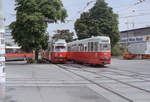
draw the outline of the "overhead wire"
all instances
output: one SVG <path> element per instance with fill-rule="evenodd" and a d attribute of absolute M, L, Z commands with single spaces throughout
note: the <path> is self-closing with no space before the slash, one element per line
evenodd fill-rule
<path fill-rule="evenodd" d="M 79 15 L 80 17 L 81 13 L 82 13 L 93 3 L 97 1 L 95 0 L 88 0 L 88 3 L 87 1 L 84 7 L 82 7 L 84 8 L 79 11 L 77 11 L 78 14 L 77 15 L 72 18 L 74 19 L 70 19 L 66 20 L 66 23 L 75 22 L 77 19 Z"/>
<path fill-rule="evenodd" d="M 68 23 L 76 21 L 77 18 L 80 14 L 81 16 L 81 13 L 85 11 L 90 5 L 96 1 L 97 0 L 89 0 L 83 8 L 82 10 L 76 12 L 78 13 L 76 17 L 73 17 L 73 19 L 70 19 L 66 20 L 66 23 Z M 137 2 L 131 5 L 129 5 L 126 9 L 125 7 L 127 13 L 127 10 L 137 6 L 138 5 L 144 2 L 149 1 L 150 1 L 150 0 L 138 0 Z M 121 18 L 134 17 L 139 16 L 143 16 L 140 14 L 136 15 L 134 15 L 124 16 L 118 17 Z M 150 13 L 147 14 L 143 13 L 142 14 L 147 15 Z M 121 9 L 121 13 L 124 13 L 122 11 Z M 118 14 L 121 15 L 123 14 Z M 136 9 L 136 11 L 137 11 L 137 10 Z M 119 12 L 119 11 L 118 10 L 118 12 Z"/>
<path fill-rule="evenodd" d="M 133 8 L 145 2 L 146 2 L 150 1 L 150 0 L 139 0 L 135 3 L 130 5 L 129 6 L 118 11 L 117 12 L 121 14 L 122 13 L 129 11 L 128 10 Z"/>
<path fill-rule="evenodd" d="M 119 17 L 120 19 L 123 18 L 128 18 L 141 16 L 150 15 L 150 11 L 149 13 L 143 13 L 135 15 L 131 15 Z"/>

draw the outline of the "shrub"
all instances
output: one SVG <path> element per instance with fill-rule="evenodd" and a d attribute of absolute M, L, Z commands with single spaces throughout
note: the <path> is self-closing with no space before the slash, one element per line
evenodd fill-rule
<path fill-rule="evenodd" d="M 122 56 L 123 53 L 126 52 L 126 47 L 122 45 L 116 44 L 118 45 L 116 45 L 113 47 L 111 53 L 112 51 L 112 56 Z"/>
<path fill-rule="evenodd" d="M 45 64 L 47 62 L 41 59 L 40 59 L 36 62 L 40 64 Z"/>
<path fill-rule="evenodd" d="M 28 58 L 26 59 L 28 64 L 32 64 L 36 62 L 35 61 L 33 58 Z"/>

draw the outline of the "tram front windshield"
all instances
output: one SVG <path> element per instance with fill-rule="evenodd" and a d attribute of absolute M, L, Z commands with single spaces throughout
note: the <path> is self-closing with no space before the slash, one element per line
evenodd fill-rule
<path fill-rule="evenodd" d="M 56 46 L 55 49 L 56 52 L 66 52 L 66 47 L 64 46 Z"/>
<path fill-rule="evenodd" d="M 110 44 L 100 44 L 100 51 L 110 51 L 111 49 L 111 48 Z"/>

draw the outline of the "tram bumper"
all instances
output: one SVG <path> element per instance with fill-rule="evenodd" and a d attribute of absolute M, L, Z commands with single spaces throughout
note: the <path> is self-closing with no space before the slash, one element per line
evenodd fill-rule
<path fill-rule="evenodd" d="M 105 65 L 106 64 L 110 64 L 111 60 L 112 59 L 100 59 L 100 62 L 104 64 Z"/>

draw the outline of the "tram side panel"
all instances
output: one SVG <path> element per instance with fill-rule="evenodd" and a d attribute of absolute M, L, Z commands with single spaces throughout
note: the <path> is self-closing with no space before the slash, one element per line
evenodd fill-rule
<path fill-rule="evenodd" d="M 93 64 L 97 64 L 101 65 L 110 64 L 111 62 L 111 61 L 110 40 L 108 37 L 94 37 L 96 38 L 92 38 L 80 41 L 75 41 L 71 43 L 67 44 L 69 45 L 67 46 L 72 48 L 69 50 L 69 59 L 70 59 L 77 62 L 84 63 Z"/>
<path fill-rule="evenodd" d="M 11 46 L 13 47 L 6 46 L 6 61 L 19 60 L 24 60 L 26 58 L 33 58 L 35 56 L 33 52 L 25 52 L 21 50 L 20 51 L 20 47 L 15 47 Z"/>
<path fill-rule="evenodd" d="M 104 52 L 106 53 L 102 52 L 71 52 L 71 58 L 70 59 L 77 62 L 83 63 L 94 64 L 98 64 L 103 65 L 112 63 L 111 62 L 111 53 L 109 52 Z"/>

